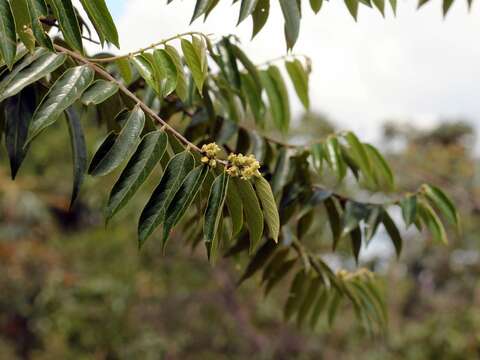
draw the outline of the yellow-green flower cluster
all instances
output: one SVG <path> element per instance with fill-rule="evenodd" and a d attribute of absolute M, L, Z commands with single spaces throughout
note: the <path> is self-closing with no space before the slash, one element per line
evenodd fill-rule
<path fill-rule="evenodd" d="M 239 177 L 244 180 L 247 180 L 254 176 L 260 176 L 259 167 L 260 169 L 260 164 L 252 154 L 248 155 L 238 154 L 230 154 L 228 158 L 230 165 L 226 171 L 231 176 L 235 177 Z"/>
<path fill-rule="evenodd" d="M 373 273 L 369 270 L 365 268 L 361 268 L 353 272 L 350 272 L 346 270 L 342 269 L 336 272 L 337 276 L 338 277 L 344 280 L 347 280 L 355 278 L 364 278 L 373 279 L 374 277 Z"/>
<path fill-rule="evenodd" d="M 201 159 L 202 163 L 208 164 L 210 167 L 215 168 L 217 164 L 217 160 L 216 160 L 218 155 L 221 150 L 219 146 L 215 143 L 210 143 L 208 144 L 204 144 L 201 149 L 201 150 L 204 155 Z"/>

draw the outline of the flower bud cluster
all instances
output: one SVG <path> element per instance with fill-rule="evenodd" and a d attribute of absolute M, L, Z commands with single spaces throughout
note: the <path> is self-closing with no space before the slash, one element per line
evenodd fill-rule
<path fill-rule="evenodd" d="M 230 154 L 228 158 L 230 165 L 226 171 L 230 176 L 235 177 L 239 177 L 244 180 L 247 180 L 254 176 L 260 176 L 259 167 L 260 169 L 260 164 L 252 154 L 248 155 L 238 154 Z"/>
<path fill-rule="evenodd" d="M 204 144 L 201 149 L 201 150 L 204 155 L 201 159 L 201 163 L 208 164 L 210 167 L 215 168 L 217 164 L 217 157 L 221 149 L 220 148 L 216 143 L 211 143 L 207 144 Z"/>
<path fill-rule="evenodd" d="M 373 273 L 369 270 L 365 268 L 361 268 L 353 272 L 350 272 L 346 270 L 342 269 L 338 271 L 337 271 L 336 275 L 340 278 L 344 280 L 347 280 L 355 278 L 364 278 L 373 279 L 374 277 Z"/>

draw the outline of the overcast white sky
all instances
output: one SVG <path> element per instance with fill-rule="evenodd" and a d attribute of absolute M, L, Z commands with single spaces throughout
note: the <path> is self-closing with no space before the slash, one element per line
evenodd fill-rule
<path fill-rule="evenodd" d="M 476 123 L 480 117 L 480 2 L 476 2 L 470 14 L 467 10 L 466 1 L 456 0 L 445 21 L 441 13 L 441 1 L 433 0 L 419 11 L 415 10 L 417 1 L 400 1 L 396 19 L 388 8 L 386 20 L 376 11 L 361 6 L 358 23 L 354 22 L 341 2 L 324 2 L 324 7 L 318 16 L 313 15 L 304 0 L 304 14 L 300 37 L 293 52 L 309 55 L 313 61 L 313 71 L 310 82 L 313 109 L 327 113 L 331 117 L 339 121 L 342 127 L 354 130 L 367 139 L 374 138 L 384 118 L 410 119 L 419 125 L 428 126 L 440 118 L 451 116 L 462 116 Z M 166 7 L 166 0 L 110 0 L 109 4 L 118 22 L 122 51 L 132 50 L 177 33 L 193 30 L 209 32 L 219 35 L 234 33 L 241 38 L 245 49 L 254 60 L 260 62 L 285 54 L 282 19 L 278 6 L 274 5 L 271 16 L 264 30 L 254 40 L 250 42 L 251 24 L 249 19 L 237 28 L 238 4 L 232 8 L 231 1 L 222 0 L 218 9 L 214 10 L 205 24 L 199 19 L 192 26 L 188 25 L 194 4 L 193 0 L 177 0 Z M 294 110 L 300 111 L 300 104 L 294 99 Z"/>

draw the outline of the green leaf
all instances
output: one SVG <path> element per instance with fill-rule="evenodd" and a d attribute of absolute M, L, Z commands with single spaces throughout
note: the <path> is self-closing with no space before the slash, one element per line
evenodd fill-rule
<path fill-rule="evenodd" d="M 94 76 L 94 70 L 86 65 L 69 68 L 63 75 L 58 78 L 44 98 L 35 112 L 29 130 L 29 135 L 27 141 L 29 143 L 42 131 L 47 127 L 53 124 L 63 112 L 65 110 L 81 97 L 82 93 L 87 89 L 93 80 Z"/>
<path fill-rule="evenodd" d="M 275 272 L 281 268 L 288 256 L 290 251 L 290 247 L 283 247 L 279 249 L 278 250 L 273 257 L 266 267 L 264 268 L 261 282 L 263 283 L 269 279 Z"/>
<path fill-rule="evenodd" d="M 11 174 L 12 179 L 15 179 L 17 173 L 26 155 L 28 149 L 24 147 L 28 132 L 28 127 L 36 107 L 36 94 L 33 88 L 27 88 L 17 95 L 6 100 L 4 105 L 5 127 L 5 143 L 10 162 Z"/>
<path fill-rule="evenodd" d="M 93 156 L 92 160 L 91 160 L 89 168 L 88 173 L 90 173 L 90 168 L 92 168 L 96 166 L 105 156 L 111 149 L 118 137 L 118 136 L 115 132 L 111 131 L 106 136 L 103 140 Z"/>
<path fill-rule="evenodd" d="M 203 85 L 205 80 L 204 67 L 203 62 L 205 61 L 202 57 L 201 53 L 198 53 L 193 44 L 187 40 L 181 39 L 181 45 L 182 49 L 185 59 L 187 65 L 191 71 L 195 84 L 200 94 L 202 93 Z"/>
<path fill-rule="evenodd" d="M 181 219 L 193 201 L 204 182 L 209 170 L 209 166 L 201 165 L 192 170 L 185 178 L 166 210 L 165 216 L 165 220 L 163 228 L 163 239 L 162 241 L 164 251 L 170 232 L 173 228 Z"/>
<path fill-rule="evenodd" d="M 448 244 L 448 238 L 444 227 L 440 219 L 433 209 L 428 203 L 424 201 L 420 201 L 418 204 L 418 213 L 420 217 L 431 233 L 434 239 L 444 244 Z"/>
<path fill-rule="evenodd" d="M 249 246 L 249 241 L 248 237 L 249 237 L 247 232 L 242 232 L 242 233 L 237 239 L 233 245 L 225 252 L 224 257 L 227 258 L 237 255 L 243 252 L 248 250 Z M 231 180 L 229 185 L 232 185 L 233 183 Z M 272 242 L 267 242 L 270 243 Z"/>
<path fill-rule="evenodd" d="M 420 0 L 418 1 L 418 5 L 417 9 L 418 9 L 430 1 L 431 0 Z"/>
<path fill-rule="evenodd" d="M 106 222 L 108 222 L 118 211 L 124 207 L 146 180 L 164 154 L 167 148 L 168 138 L 165 132 L 158 130 L 145 135 L 112 189 L 106 208 Z"/>
<path fill-rule="evenodd" d="M 394 189 L 395 183 L 394 175 L 390 167 L 385 159 L 381 154 L 376 148 L 369 144 L 363 144 L 364 147 L 367 153 L 374 171 L 385 180 L 387 185 L 389 189 Z"/>
<path fill-rule="evenodd" d="M 166 45 L 165 50 L 170 56 L 175 65 L 177 77 L 176 78 L 176 87 L 175 91 L 179 98 L 184 102 L 187 98 L 187 86 L 184 69 L 180 55 L 174 47 L 170 45 Z"/>
<path fill-rule="evenodd" d="M 332 234 L 333 240 L 333 250 L 335 250 L 341 235 L 342 230 L 340 214 L 334 200 L 331 198 L 327 198 L 324 202 L 324 204 L 327 214 Z"/>
<path fill-rule="evenodd" d="M 33 33 L 38 43 L 42 46 L 50 50 L 54 51 L 53 45 L 51 40 L 44 30 L 40 19 L 47 17 L 48 13 L 44 0 L 26 0 Z"/>
<path fill-rule="evenodd" d="M 375 286 L 367 282 L 362 279 L 353 279 L 346 283 L 345 285 L 348 290 L 351 294 L 355 293 L 359 305 L 365 313 L 363 318 L 367 318 L 367 322 L 371 319 L 378 322 L 382 326 L 386 325 L 387 318 L 382 300 L 378 301 L 376 297 L 370 289 L 370 288 Z"/>
<path fill-rule="evenodd" d="M 263 213 L 269 232 L 269 236 L 277 243 L 280 229 L 280 222 L 279 215 L 274 196 L 271 188 L 269 183 L 261 176 L 254 178 L 254 183 L 256 192 L 261 203 L 263 209 Z"/>
<path fill-rule="evenodd" d="M 97 105 L 103 102 L 115 94 L 118 90 L 118 85 L 114 82 L 103 80 L 96 80 L 83 94 L 81 98 L 82 103 L 87 106 L 90 105 Z"/>
<path fill-rule="evenodd" d="M 88 16 L 95 28 L 103 47 L 104 40 L 113 44 L 119 49 L 119 44 L 118 33 L 113 19 L 104 0 L 80 0 L 80 1 Z"/>
<path fill-rule="evenodd" d="M 382 222 L 394 245 L 396 251 L 397 257 L 399 257 L 401 253 L 402 247 L 402 238 L 400 233 L 398 229 L 393 220 L 388 213 L 384 210 L 382 213 Z"/>
<path fill-rule="evenodd" d="M 274 81 L 270 75 L 268 71 L 265 70 L 260 72 L 260 76 L 262 84 L 266 91 L 270 106 L 270 111 L 276 128 L 284 132 L 288 131 L 289 124 L 285 121 L 286 119 L 284 112 L 284 109 L 282 97 Z"/>
<path fill-rule="evenodd" d="M 326 158 L 330 166 L 337 175 L 339 181 L 341 181 L 346 175 L 347 168 L 342 156 L 339 142 L 336 137 L 329 137 L 325 143 L 326 153 L 325 151 Z"/>
<path fill-rule="evenodd" d="M 236 93 L 240 92 L 241 86 L 240 72 L 239 71 L 236 57 L 231 43 L 227 37 L 225 37 L 217 44 L 216 48 L 218 52 L 218 55 L 214 55 L 213 57 L 215 61 L 220 68 L 223 79 L 219 79 L 219 81 L 223 81 L 222 86 L 223 90 L 229 92 Z M 243 99 L 241 98 L 241 99 L 243 103 Z"/>
<path fill-rule="evenodd" d="M 402 215 L 406 225 L 409 226 L 414 222 L 417 215 L 417 196 L 415 195 L 411 195 L 406 197 L 400 201 L 400 206 L 402 210 Z"/>
<path fill-rule="evenodd" d="M 252 39 L 258 34 L 265 25 L 269 16 L 270 6 L 270 0 L 259 0 L 257 5 L 252 13 L 253 30 L 252 31 Z"/>
<path fill-rule="evenodd" d="M 392 10 L 394 15 L 396 15 L 397 4 L 397 0 L 389 0 Z"/>
<path fill-rule="evenodd" d="M 383 16 L 385 15 L 385 0 L 372 0 L 374 4 Z"/>
<path fill-rule="evenodd" d="M 177 83 L 177 68 L 173 60 L 167 51 L 162 49 L 156 49 L 153 53 L 154 60 L 158 67 L 162 69 L 162 77 L 160 80 L 160 92 L 162 97 L 165 97 L 174 91 L 176 87 Z"/>
<path fill-rule="evenodd" d="M 35 38 L 32 31 L 31 26 L 31 22 L 28 11 L 26 0 L 11 0 L 10 3 L 11 8 L 15 21 L 16 31 L 20 39 L 25 45 L 26 48 L 31 52 L 33 52 L 35 47 Z"/>
<path fill-rule="evenodd" d="M 156 91 L 158 91 L 158 85 L 155 79 L 155 75 L 153 66 L 148 59 L 144 56 L 137 56 L 129 58 L 133 65 L 137 70 L 140 75 L 146 82 L 150 87 Z"/>
<path fill-rule="evenodd" d="M 280 283 L 280 282 L 293 268 L 296 262 L 296 259 L 291 259 L 293 260 L 288 260 L 283 263 L 278 269 L 276 269 L 272 275 L 270 275 L 266 281 L 265 288 L 265 296 L 267 296 L 276 284 Z"/>
<path fill-rule="evenodd" d="M 19 73 L 41 57 L 43 55 L 48 51 L 42 48 L 37 48 L 33 53 L 28 55 L 24 57 L 20 63 L 16 64 L 13 68 L 0 82 L 0 94 L 2 99 L 9 97 L 4 95 L 4 92 L 9 90 L 9 85 L 16 77 Z M 7 94 L 14 95 L 10 90 Z"/>
<path fill-rule="evenodd" d="M 204 38 L 196 35 L 192 35 L 192 44 L 196 53 L 198 58 L 200 59 L 201 68 L 205 79 L 207 76 L 208 71 L 207 54 L 207 49 Z"/>
<path fill-rule="evenodd" d="M 322 282 L 321 277 L 316 277 L 315 279 L 311 280 L 308 289 L 306 290 L 306 294 L 299 308 L 297 319 L 297 324 L 302 326 L 302 324 L 309 314 L 318 296 L 318 294 L 322 286 Z"/>
<path fill-rule="evenodd" d="M 21 69 L 18 73 L 15 70 L 17 67 L 15 67 L 11 74 L 7 75 L 0 83 L 5 85 L 5 89 L 0 84 L 0 102 L 11 96 L 18 94 L 23 88 L 36 82 L 61 66 L 65 61 L 67 57 L 65 54 L 58 55 L 51 53 L 46 53 L 41 56 L 29 66 Z M 36 53 L 28 56 L 36 57 Z M 22 67 L 23 62 L 16 66 Z M 27 59 L 23 60 L 27 62 Z"/>
<path fill-rule="evenodd" d="M 327 290 L 323 289 L 325 290 L 321 291 L 316 302 L 315 303 L 310 319 L 310 326 L 313 330 L 315 328 L 317 324 L 321 314 L 325 307 L 328 301 L 328 294 Z"/>
<path fill-rule="evenodd" d="M 17 46 L 16 37 L 16 31 L 14 18 L 11 10 L 9 1 L 5 0 L 0 0 L 0 53 L 2 58 L 3 58 L 9 69 L 11 69 L 14 64 Z"/>
<path fill-rule="evenodd" d="M 245 218 L 250 236 L 250 255 L 254 252 L 262 238 L 264 225 L 264 217 L 255 191 L 251 183 L 247 180 L 243 180 L 236 178 L 234 182 L 238 191 L 239 195 L 242 200 Z"/>
<path fill-rule="evenodd" d="M 51 6 L 56 18 L 58 22 L 64 38 L 67 43 L 75 49 L 81 53 L 83 53 L 83 49 L 82 38 L 80 27 L 75 12 L 75 10 L 70 0 L 47 0 Z"/>
<path fill-rule="evenodd" d="M 205 21 L 213 9 L 218 5 L 219 1 L 220 0 L 210 0 L 209 4 L 208 5 L 206 12 L 205 10 L 205 14 L 204 21 Z"/>
<path fill-rule="evenodd" d="M 316 15 L 319 12 L 322 6 L 323 2 L 323 0 L 310 0 L 310 4 L 311 8 L 314 12 Z"/>
<path fill-rule="evenodd" d="M 355 21 L 357 20 L 358 8 L 358 4 L 359 0 L 344 0 L 347 7 L 350 13 L 355 20 Z"/>
<path fill-rule="evenodd" d="M 108 174 L 121 164 L 129 154 L 136 144 L 142 132 L 145 121 L 145 115 L 138 105 L 130 112 L 129 112 L 125 123 L 120 132 L 111 146 L 106 152 L 102 151 L 106 148 L 101 147 L 92 160 L 88 171 L 91 176 L 103 176 Z"/>
<path fill-rule="evenodd" d="M 279 0 L 285 21 L 285 35 L 287 43 L 287 50 L 292 49 L 295 44 L 297 40 L 299 35 L 301 14 L 299 4 L 297 1 L 287 0 Z"/>
<path fill-rule="evenodd" d="M 287 300 L 284 309 L 284 317 L 287 322 L 298 309 L 302 302 L 307 288 L 309 279 L 305 271 L 302 268 L 296 275 L 292 282 Z"/>
<path fill-rule="evenodd" d="M 247 103 L 254 118 L 256 123 L 257 124 L 262 127 L 264 126 L 264 114 L 265 110 L 261 92 L 259 92 L 254 80 L 249 74 L 242 73 L 240 74 L 242 86 L 242 91 L 247 101 Z"/>
<path fill-rule="evenodd" d="M 350 231 L 350 235 L 352 247 L 352 251 L 356 262 L 358 265 L 358 261 L 362 243 L 362 233 L 360 227 L 357 227 Z"/>
<path fill-rule="evenodd" d="M 268 67 L 268 73 L 270 76 L 276 89 L 279 96 L 280 103 L 282 107 L 282 118 L 279 123 L 279 129 L 284 132 L 287 132 L 289 128 L 291 115 L 290 112 L 290 105 L 288 93 L 287 88 L 279 69 L 276 66 L 272 65 Z"/>
<path fill-rule="evenodd" d="M 219 237 L 216 235 L 220 221 L 222 216 L 223 208 L 227 195 L 229 179 L 229 175 L 225 172 L 224 172 L 214 180 L 211 187 L 204 218 L 204 225 L 203 227 L 204 237 L 207 247 L 209 259 L 213 262 L 215 261 L 218 248 L 218 243 Z"/>
<path fill-rule="evenodd" d="M 422 186 L 422 190 L 430 201 L 436 206 L 447 219 L 450 223 L 458 227 L 459 227 L 460 223 L 459 216 L 454 204 L 446 194 L 442 190 L 435 186 L 426 184 Z"/>
<path fill-rule="evenodd" d="M 219 85 L 219 91 L 220 95 L 219 98 L 226 113 L 227 113 L 226 117 L 230 120 L 235 123 L 239 123 L 241 116 L 241 112 L 239 108 L 238 102 L 236 100 L 236 96 L 233 88 L 229 85 L 225 79 L 221 78 L 217 82 Z"/>
<path fill-rule="evenodd" d="M 366 219 L 369 213 L 368 208 L 364 204 L 352 201 L 347 201 L 344 214 L 343 221 L 343 226 L 342 235 L 346 235 L 355 229 L 358 228 L 359 224 L 362 220 Z"/>
<path fill-rule="evenodd" d="M 230 182 L 227 191 L 227 195 L 226 202 L 228 210 L 232 223 L 232 237 L 237 236 L 240 232 L 243 226 L 244 217 L 243 216 L 243 205 L 242 200 L 239 195 L 236 186 L 234 182 Z"/>
<path fill-rule="evenodd" d="M 187 174 L 193 169 L 194 163 L 194 159 L 192 155 L 189 151 L 184 151 L 172 157 L 165 168 L 164 172 L 159 184 L 155 189 L 144 209 L 141 214 L 138 227 L 139 247 L 143 245 L 146 240 L 153 232 L 156 228 L 164 222 L 166 210 Z"/>
<path fill-rule="evenodd" d="M 190 24 L 194 22 L 197 18 L 206 13 L 206 12 L 209 8 L 209 6 L 212 1 L 213 0 L 196 0 L 196 3 L 191 21 L 190 20 Z"/>
<path fill-rule="evenodd" d="M 251 277 L 266 265 L 268 261 L 274 253 L 276 248 L 276 244 L 270 241 L 267 241 L 258 249 L 248 264 L 246 269 L 239 280 L 238 285 L 242 284 L 246 280 Z"/>
<path fill-rule="evenodd" d="M 328 322 L 329 326 L 332 326 L 333 324 L 340 305 L 341 304 L 342 296 L 338 291 L 335 291 L 335 292 L 329 304 L 328 311 Z"/>
<path fill-rule="evenodd" d="M 14 60 L 14 64 L 23 59 L 28 52 L 28 50 L 24 45 L 19 43 L 17 46 L 16 55 Z M 6 66 L 5 62 L 1 56 L 0 54 L 0 67 Z M 4 74 L 2 73 L 7 69 L 1 69 L 0 72 L 0 73 Z"/>
<path fill-rule="evenodd" d="M 370 209 L 367 220 L 366 221 L 366 229 L 365 234 L 366 242 L 367 246 L 375 234 L 381 221 L 381 215 L 384 209 L 379 206 L 375 206 Z"/>
<path fill-rule="evenodd" d="M 311 147 L 310 151 L 312 158 L 314 167 L 318 172 L 321 176 L 321 174 L 323 170 L 323 161 L 325 156 L 324 151 L 324 146 L 321 144 L 313 144 Z"/>
<path fill-rule="evenodd" d="M 254 131 L 251 131 L 249 135 L 253 146 L 252 151 L 253 154 L 258 161 L 263 162 L 265 159 L 266 154 L 267 156 L 267 143 L 264 138 Z"/>
<path fill-rule="evenodd" d="M 277 159 L 271 182 L 272 184 L 272 190 L 275 195 L 279 195 L 281 191 L 287 182 L 291 166 L 290 163 L 290 158 L 289 153 L 287 148 L 281 148 L 277 156 Z"/>
<path fill-rule="evenodd" d="M 247 71 L 250 76 L 254 82 L 258 92 L 261 93 L 262 88 L 260 76 L 257 68 L 255 65 L 241 49 L 237 45 L 230 43 L 231 50 L 234 55 L 241 63 Z"/>
<path fill-rule="evenodd" d="M 67 116 L 67 121 L 71 143 L 73 163 L 73 186 L 70 204 L 70 207 L 72 207 L 78 195 L 81 186 L 84 180 L 88 164 L 87 163 L 87 148 L 85 139 L 79 116 L 72 107 L 71 107 L 66 110 Z"/>
<path fill-rule="evenodd" d="M 442 4 L 443 11 L 443 15 L 446 16 L 451 7 L 452 3 L 453 5 L 454 0 L 443 0 L 443 6 Z"/>
<path fill-rule="evenodd" d="M 355 134 L 351 132 L 347 132 L 344 137 L 349 145 L 351 152 L 350 154 L 356 162 L 366 177 L 369 178 L 371 177 L 371 167 L 370 160 L 367 153 L 365 146 L 361 143 Z"/>
<path fill-rule="evenodd" d="M 115 61 L 118 68 L 121 76 L 127 85 L 132 81 L 133 75 L 128 60 L 124 58 L 120 58 Z"/>
<path fill-rule="evenodd" d="M 183 152 L 185 149 L 184 145 L 178 140 L 178 138 L 171 133 L 169 131 L 168 135 L 169 145 L 173 153 L 173 154 L 177 154 Z"/>
<path fill-rule="evenodd" d="M 259 2 L 259 0 L 242 0 L 240 8 L 239 17 L 237 24 L 238 25 L 250 15 L 251 15 L 255 8 Z"/>
<path fill-rule="evenodd" d="M 308 110 L 310 105 L 309 102 L 308 77 L 308 75 L 304 69 L 303 64 L 297 59 L 285 62 L 286 68 L 292 82 L 296 91 L 298 97 L 302 103 L 306 110 Z"/>

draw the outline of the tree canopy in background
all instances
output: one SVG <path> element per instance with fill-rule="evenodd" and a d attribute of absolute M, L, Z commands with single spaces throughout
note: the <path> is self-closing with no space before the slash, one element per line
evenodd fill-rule
<path fill-rule="evenodd" d="M 48 133 L 65 124 L 58 136 L 69 138 L 73 176 L 70 206 L 74 205 L 88 176 L 109 179 L 111 190 L 104 193 L 105 183 L 96 189 L 105 199 L 105 219 L 110 231 L 117 226 L 114 219 L 139 199 L 146 183 L 153 180 L 155 185 L 137 212 L 137 245 L 147 253 L 151 242 L 159 242 L 167 257 L 169 240 L 183 240 L 192 247 L 203 246 L 210 262 L 215 263 L 220 256 L 235 258 L 244 256 L 249 258 L 238 284 L 261 273 L 260 285 L 267 295 L 277 285 L 288 286 L 283 317 L 314 328 L 323 313 L 331 324 L 343 302 L 353 309 L 359 321 L 372 333 L 385 328 L 387 317 L 383 297 L 374 273 L 366 268 L 332 269 L 316 242 L 305 241 L 307 234 L 324 219 L 330 229 L 331 249 L 348 249 L 356 262 L 362 247 L 369 245 L 380 228 L 384 229 L 400 257 L 404 246 L 398 223 L 428 232 L 437 243 L 448 243 L 445 223 L 459 229 L 459 216 L 450 198 L 436 184 L 424 184 L 407 193 L 397 194 L 395 176 L 386 160 L 373 145 L 361 141 L 354 133 L 347 131 L 320 134 L 307 144 L 298 147 L 285 141 L 291 126 L 290 97 L 297 96 L 307 111 L 314 100 L 309 98 L 310 59 L 289 54 L 263 64 L 254 64 L 234 36 L 224 36 L 217 43 L 199 32 L 185 32 L 125 55 L 114 55 L 103 52 L 91 55 L 85 53 L 83 41 L 91 41 L 95 31 L 101 46 L 120 43 L 115 25 L 103 0 L 82 0 L 81 5 L 89 19 L 83 19 L 69 0 L 0 0 L 0 53 L 2 57 L 0 92 L 2 132 L 13 178 L 19 177 L 33 149 L 48 147 Z M 297 39 L 301 20 L 300 1 L 279 1 L 284 16 L 287 48 L 291 49 Z M 261 30 L 268 17 L 269 0 L 244 1 L 240 5 L 239 23 L 250 16 L 253 20 L 254 34 Z M 192 20 L 211 12 L 219 1 L 198 0 Z M 94 122 L 104 137 L 95 147 L 85 135 L 84 128 Z M 347 9 L 356 18 L 358 4 L 373 6 L 367 1 L 346 0 Z M 323 3 L 310 0 L 310 7 L 317 13 Z M 374 4 L 383 14 L 385 3 L 374 0 Z M 445 14 L 451 4 L 448 0 L 444 5 Z M 362 189 L 351 196 L 351 189 Z"/>

